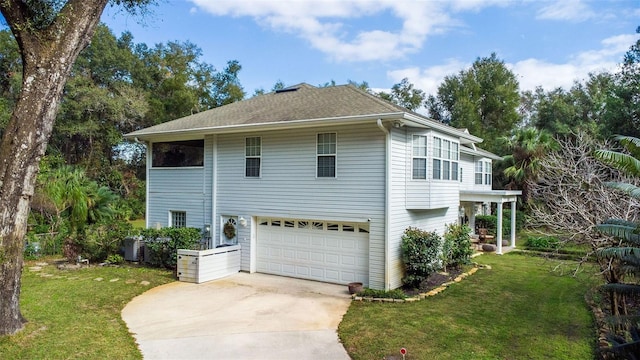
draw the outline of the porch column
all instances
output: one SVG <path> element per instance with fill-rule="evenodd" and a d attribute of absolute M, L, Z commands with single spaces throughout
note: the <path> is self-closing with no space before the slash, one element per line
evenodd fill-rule
<path fill-rule="evenodd" d="M 496 230 L 497 247 L 496 254 L 502 254 L 502 209 L 503 205 L 502 202 L 498 202 L 497 205 L 497 232 Z"/>
<path fill-rule="evenodd" d="M 515 241 L 516 239 L 516 201 L 512 201 L 511 204 L 511 231 L 510 236 L 511 234 L 510 242 L 510 246 L 515 249 L 516 245 Z"/>
<path fill-rule="evenodd" d="M 472 208 L 468 209 L 469 215 L 469 226 L 471 230 L 472 234 L 476 234 L 475 230 L 476 214 L 476 207 L 475 203 L 471 203 L 471 207 Z"/>

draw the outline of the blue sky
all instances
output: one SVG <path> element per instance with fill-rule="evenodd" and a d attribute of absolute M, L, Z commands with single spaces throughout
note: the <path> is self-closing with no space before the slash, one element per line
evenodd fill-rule
<path fill-rule="evenodd" d="M 170 41 L 190 41 L 202 49 L 202 60 L 222 70 L 228 60 L 238 60 L 242 66 L 240 81 L 249 96 L 259 87 L 269 91 L 278 79 L 289 85 L 305 82 L 316 85 L 332 81 L 342 84 L 350 80 L 367 81 L 373 89 L 387 89 L 406 77 L 419 88 L 429 93 L 435 93 L 444 76 L 455 74 L 468 67 L 479 57 L 487 57 L 494 51 L 518 77 L 521 90 L 532 90 L 538 85 L 550 90 L 556 87 L 569 88 L 575 80 L 584 80 L 589 72 L 614 71 L 622 60 L 624 54 L 639 36 L 634 30 L 640 25 L 640 1 L 636 0 L 449 0 L 412 1 L 408 0 L 355 1 L 343 0 L 308 1 L 244 0 L 185 0 L 164 2 L 141 20 L 113 8 L 107 8 L 101 19 L 119 36 L 123 31 L 131 31 L 135 41 L 150 45 Z"/>

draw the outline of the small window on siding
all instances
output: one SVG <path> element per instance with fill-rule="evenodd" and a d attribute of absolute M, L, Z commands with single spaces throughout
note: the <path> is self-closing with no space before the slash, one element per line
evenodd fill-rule
<path fill-rule="evenodd" d="M 321 133 L 317 135 L 317 177 L 336 177 L 336 168 L 337 146 L 337 133 Z"/>
<path fill-rule="evenodd" d="M 196 166 L 201 167 L 204 163 L 204 140 L 190 140 L 186 141 L 162 142 L 152 143 L 152 167 L 191 167 Z"/>
<path fill-rule="evenodd" d="M 271 226 L 274 227 L 280 227 L 281 225 L 281 220 L 271 220 Z"/>
<path fill-rule="evenodd" d="M 289 228 L 294 228 L 295 224 L 295 222 L 294 221 L 286 220 L 284 222 L 284 227 Z"/>
<path fill-rule="evenodd" d="M 186 212 L 182 211 L 171 211 L 171 227 L 177 228 L 181 228 L 186 227 Z"/>
<path fill-rule="evenodd" d="M 318 222 L 314 221 L 313 223 L 312 221 L 312 229 L 319 230 L 323 230 L 324 228 L 324 223 L 322 222 Z"/>
<path fill-rule="evenodd" d="M 301 229 L 305 229 L 309 227 L 309 222 L 307 221 L 298 221 L 298 228 Z"/>
<path fill-rule="evenodd" d="M 485 185 L 491 185 L 492 181 L 492 169 L 491 162 L 487 161 L 485 161 Z"/>
<path fill-rule="evenodd" d="M 412 179 L 426 179 L 427 167 L 427 137 L 419 135 L 413 135 L 413 162 Z"/>
<path fill-rule="evenodd" d="M 339 229 L 339 224 L 335 223 L 328 223 L 327 226 L 327 230 L 332 231 L 338 231 Z"/>
<path fill-rule="evenodd" d="M 491 185 L 492 181 L 492 163 L 489 161 L 476 161 L 475 166 L 475 185 Z"/>
<path fill-rule="evenodd" d="M 353 225 L 348 224 L 344 224 L 342 230 L 345 232 L 354 232 L 354 230 L 355 230 Z"/>
<path fill-rule="evenodd" d="M 260 177 L 261 169 L 261 137 L 247 137 L 245 140 L 245 177 Z"/>

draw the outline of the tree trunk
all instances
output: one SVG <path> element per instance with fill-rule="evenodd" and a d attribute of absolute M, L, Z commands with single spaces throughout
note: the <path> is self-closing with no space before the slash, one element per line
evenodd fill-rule
<path fill-rule="evenodd" d="M 21 51 L 23 66 L 23 79 L 21 91 L 13 113 L 0 144 L 0 335 L 12 334 L 23 328 L 25 320 L 20 311 L 19 304 L 24 242 L 28 216 L 40 159 L 44 155 L 53 126 L 64 86 L 79 53 L 89 42 L 107 0 L 69 0 L 59 13 L 58 18 L 45 28 L 34 31 L 32 14 L 21 1 L 0 1 L 0 9 L 15 36 Z"/>

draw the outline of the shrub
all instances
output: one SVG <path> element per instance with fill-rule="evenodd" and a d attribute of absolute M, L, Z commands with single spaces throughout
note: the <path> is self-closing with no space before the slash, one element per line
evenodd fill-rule
<path fill-rule="evenodd" d="M 471 246 L 470 228 L 466 225 L 453 224 L 448 225 L 444 236 L 445 244 L 444 250 L 447 254 L 445 262 L 447 266 L 457 266 L 470 263 L 473 250 Z"/>
<path fill-rule="evenodd" d="M 150 264 L 153 266 L 171 268 L 175 268 L 177 264 L 177 249 L 197 249 L 202 238 L 201 228 L 169 228 L 163 228 L 158 230 L 154 229 L 146 229 L 142 230 L 142 234 L 145 238 L 145 251 L 150 251 Z"/>
<path fill-rule="evenodd" d="M 120 253 L 123 245 L 124 239 L 132 233 L 132 226 L 126 221 L 112 221 L 107 224 L 93 224 L 88 226 L 85 230 L 83 235 L 79 234 L 75 242 L 78 246 L 80 255 L 93 261 L 103 261 L 110 255 Z"/>
<path fill-rule="evenodd" d="M 529 236 L 526 240 L 524 245 L 526 249 L 541 250 L 558 249 L 560 246 L 560 241 L 557 237 L 549 236 Z"/>
<path fill-rule="evenodd" d="M 476 215 L 476 225 L 480 228 L 487 228 L 491 234 L 496 235 L 497 229 L 497 215 Z M 502 220 L 503 236 L 508 236 L 511 231 L 511 209 L 504 209 L 503 212 Z M 525 217 L 523 212 L 519 211 L 516 211 L 516 231 L 521 230 L 524 226 Z"/>
<path fill-rule="evenodd" d="M 124 257 L 118 254 L 113 254 L 108 256 L 107 255 L 106 261 L 107 263 L 116 265 L 118 264 L 122 264 L 124 261 Z"/>
<path fill-rule="evenodd" d="M 365 288 L 356 295 L 363 297 L 381 298 L 404 299 L 408 296 L 400 289 L 388 290 L 390 291 L 372 289 L 368 288 Z"/>
<path fill-rule="evenodd" d="M 442 268 L 443 264 L 442 257 L 443 240 L 437 233 L 424 231 L 419 229 L 410 227 L 406 229 L 402 238 L 402 258 L 405 268 L 405 276 L 403 279 L 404 284 L 409 286 L 416 287 L 432 273 Z"/>

